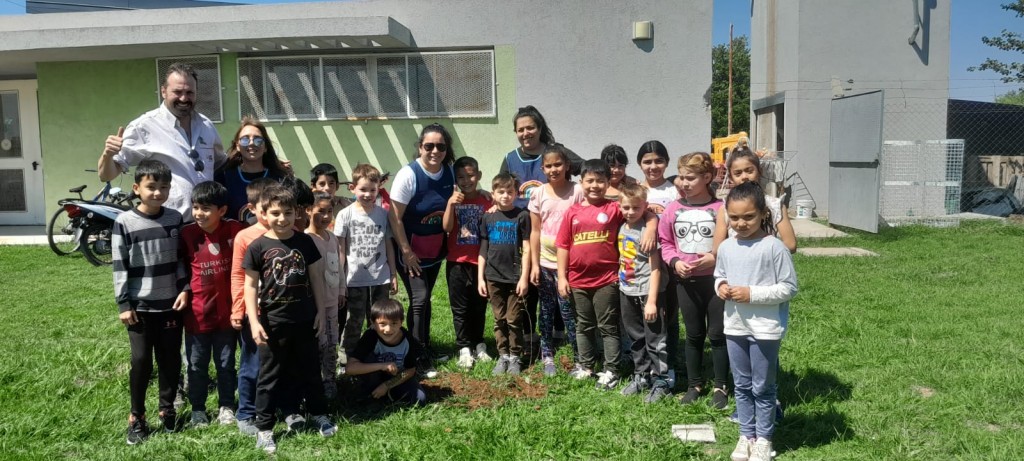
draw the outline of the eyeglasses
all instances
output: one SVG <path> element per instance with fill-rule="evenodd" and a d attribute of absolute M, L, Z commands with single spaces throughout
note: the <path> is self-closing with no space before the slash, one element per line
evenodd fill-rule
<path fill-rule="evenodd" d="M 205 168 L 205 164 L 200 157 L 198 152 L 193 148 L 187 155 L 194 161 L 194 165 L 195 171 L 199 172 L 203 172 Z"/>
<path fill-rule="evenodd" d="M 239 146 L 243 147 L 248 147 L 251 145 L 258 147 L 262 146 L 264 143 L 264 138 L 259 136 L 254 136 L 252 137 L 243 137 L 239 138 L 238 142 Z"/>
<path fill-rule="evenodd" d="M 446 152 L 448 146 L 444 143 L 424 143 L 420 146 L 427 152 L 432 152 L 435 148 L 440 152 Z"/>

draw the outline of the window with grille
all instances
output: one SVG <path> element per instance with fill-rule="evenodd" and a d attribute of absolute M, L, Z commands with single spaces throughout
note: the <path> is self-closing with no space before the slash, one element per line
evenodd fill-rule
<path fill-rule="evenodd" d="M 162 102 L 159 90 L 167 70 L 173 64 L 179 62 L 190 65 L 194 68 L 198 77 L 198 86 L 195 110 L 208 117 L 213 122 L 223 122 L 220 73 L 219 64 L 219 56 L 201 56 L 162 58 L 156 60 L 157 74 L 157 90 L 158 99 Z"/>
<path fill-rule="evenodd" d="M 303 57 L 244 58 L 238 59 L 239 101 L 240 115 L 255 114 L 260 120 L 321 120 L 354 118 L 491 117 L 495 115 L 493 51 L 461 51 L 416 53 Z"/>

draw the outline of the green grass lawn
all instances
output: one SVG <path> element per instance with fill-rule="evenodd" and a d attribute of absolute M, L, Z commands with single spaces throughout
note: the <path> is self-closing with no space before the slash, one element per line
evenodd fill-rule
<path fill-rule="evenodd" d="M 969 221 L 957 229 L 897 228 L 876 235 L 859 234 L 843 239 L 800 243 L 806 246 L 858 246 L 881 254 L 876 258 L 810 258 L 796 255 L 800 292 L 792 304 L 791 330 L 783 344 L 780 396 L 788 411 L 774 438 L 781 460 L 854 459 L 1016 459 L 1024 450 L 1024 332 L 1021 313 L 1024 308 L 1024 228 Z M 0 459 L 258 459 L 266 457 L 233 428 L 213 427 L 156 435 L 141 446 L 129 447 L 124 443 L 128 398 L 128 343 L 113 302 L 110 268 L 92 268 L 79 255 L 61 258 L 41 247 L 0 247 L 0 339 Z M 563 376 L 543 380 L 534 372 L 530 381 L 548 386 L 545 398 L 500 401 L 474 408 L 457 394 L 418 409 L 338 406 L 339 433 L 329 440 L 310 433 L 278 438 L 278 459 L 726 459 L 738 435 L 738 427 L 704 404 L 681 408 L 674 400 L 644 406 L 639 398 L 595 391 L 592 382 L 577 382 Z M 433 331 L 439 348 L 450 352 L 454 340 L 444 284 L 435 289 Z M 716 426 L 717 444 L 685 444 L 671 437 L 670 425 L 708 422 Z M 490 379 L 488 365 L 482 363 L 468 374 L 502 389 L 517 384 L 507 379 Z M 155 409 L 155 383 L 150 389 L 149 407 Z M 441 367 L 443 372 L 458 373 L 451 361 Z"/>

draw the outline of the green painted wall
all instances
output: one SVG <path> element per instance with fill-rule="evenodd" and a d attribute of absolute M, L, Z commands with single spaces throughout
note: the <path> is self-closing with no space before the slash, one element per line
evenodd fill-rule
<path fill-rule="evenodd" d="M 67 196 L 67 189 L 83 184 L 90 185 L 85 191 L 94 193 L 102 187 L 95 173 L 86 173 L 84 169 L 95 169 L 105 138 L 139 115 L 157 106 L 157 85 L 154 59 L 116 61 L 39 63 L 37 67 L 40 123 L 47 216 L 55 212 L 57 199 Z M 515 58 L 512 46 L 498 46 L 495 51 L 497 118 L 340 121 L 268 122 L 267 126 L 278 149 L 290 161 L 299 179 L 308 180 L 308 172 L 314 163 L 325 162 L 336 164 L 344 180 L 354 164 L 370 161 L 386 171 L 395 172 L 415 155 L 413 145 L 421 127 L 439 121 L 452 131 L 457 155 L 472 155 L 480 161 L 484 177 L 481 184 L 486 187 L 497 172 L 504 154 L 516 145 L 511 119 L 515 112 Z M 235 54 L 222 54 L 220 63 L 224 122 L 216 125 L 226 145 L 238 128 L 237 60 Z M 126 189 L 131 187 L 131 178 L 125 175 L 114 184 Z"/>

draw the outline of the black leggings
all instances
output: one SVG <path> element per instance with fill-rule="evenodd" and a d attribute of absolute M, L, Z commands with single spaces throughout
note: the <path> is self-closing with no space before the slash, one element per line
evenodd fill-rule
<path fill-rule="evenodd" d="M 430 327 L 432 307 L 431 298 L 432 292 L 440 271 L 442 262 L 439 262 L 429 267 L 421 267 L 421 274 L 417 277 L 410 276 L 407 270 L 401 270 L 400 274 L 409 299 L 409 306 L 407 316 L 407 327 L 412 336 L 424 346 L 428 354 L 432 354 L 430 342 Z"/>
<path fill-rule="evenodd" d="M 703 372 L 703 356 L 705 339 L 710 340 L 712 355 L 715 387 L 726 387 L 728 381 L 729 365 L 727 345 L 724 333 L 724 301 L 715 294 L 714 285 L 714 277 L 710 275 L 691 277 L 683 279 L 673 275 L 672 279 L 685 327 L 685 342 L 684 349 L 686 364 L 688 387 L 700 387 L 704 385 Z"/>

